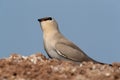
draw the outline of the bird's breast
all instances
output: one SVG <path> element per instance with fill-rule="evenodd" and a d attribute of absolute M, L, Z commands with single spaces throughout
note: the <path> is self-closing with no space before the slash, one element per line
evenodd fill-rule
<path fill-rule="evenodd" d="M 44 45 L 47 50 L 51 50 L 51 49 L 55 48 L 55 44 L 56 42 L 53 36 L 50 36 L 44 35 Z"/>

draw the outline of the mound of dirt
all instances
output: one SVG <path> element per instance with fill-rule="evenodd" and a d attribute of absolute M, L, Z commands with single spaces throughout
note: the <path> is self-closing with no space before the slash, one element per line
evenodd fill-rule
<path fill-rule="evenodd" d="M 48 59 L 40 53 L 39 53 L 28 56 L 22 56 L 17 54 L 13 54 L 9 57 L 8 58 L 0 59 L 0 80 L 120 80 L 120 63 L 113 63 L 112 66 L 99 64 L 95 64 L 92 62 L 83 62 L 80 64 L 79 65 L 72 62 L 66 61 L 62 61 L 55 59 Z"/>

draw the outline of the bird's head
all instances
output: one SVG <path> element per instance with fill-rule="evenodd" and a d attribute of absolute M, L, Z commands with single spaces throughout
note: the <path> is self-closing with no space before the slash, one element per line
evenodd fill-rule
<path fill-rule="evenodd" d="M 51 17 L 46 17 L 38 19 L 39 23 L 40 21 L 40 26 L 41 26 L 43 33 L 45 31 L 49 32 L 50 31 L 54 31 L 58 30 L 58 25 L 56 21 L 56 20 Z"/>

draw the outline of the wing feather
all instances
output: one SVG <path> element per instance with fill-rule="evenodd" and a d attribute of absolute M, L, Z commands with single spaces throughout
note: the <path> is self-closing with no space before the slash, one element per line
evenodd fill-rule
<path fill-rule="evenodd" d="M 56 51 L 60 51 L 59 52 L 58 54 L 66 58 L 76 61 L 88 61 L 92 59 L 88 57 L 82 50 L 72 43 L 68 42 L 66 43 L 62 42 L 58 42 L 55 46 L 56 47 Z"/>

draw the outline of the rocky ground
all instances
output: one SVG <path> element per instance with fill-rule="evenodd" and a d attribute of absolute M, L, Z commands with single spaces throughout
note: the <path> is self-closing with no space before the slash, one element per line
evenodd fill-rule
<path fill-rule="evenodd" d="M 112 63 L 112 66 L 109 65 L 95 64 L 91 62 L 84 62 L 80 64 L 76 64 L 71 62 L 65 61 L 61 61 L 54 59 L 48 59 L 40 53 L 35 54 L 30 56 L 22 56 L 17 54 L 13 54 L 9 57 L 8 58 L 0 59 L 0 80 L 120 80 L 120 63 Z"/>

